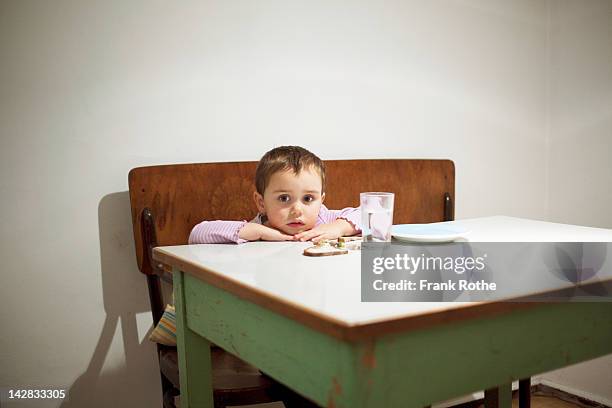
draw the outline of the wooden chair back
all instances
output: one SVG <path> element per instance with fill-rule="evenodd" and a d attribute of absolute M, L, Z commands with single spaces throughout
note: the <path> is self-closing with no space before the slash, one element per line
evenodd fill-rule
<path fill-rule="evenodd" d="M 251 220 L 257 212 L 253 201 L 254 177 L 257 162 L 229 162 L 225 163 L 211 163 L 164 165 L 135 168 L 129 172 L 129 187 L 135 244 L 139 270 L 146 274 L 154 273 L 150 260 L 150 249 L 144 243 L 147 239 L 146 223 L 153 223 L 151 231 L 155 236 L 153 244 L 157 246 L 186 244 L 191 230 L 196 224 L 204 220 Z M 366 191 L 386 191 L 395 193 L 394 223 L 427 223 L 453 219 L 454 185 L 455 178 L 453 161 L 447 160 L 386 159 L 366 160 L 335 160 L 325 161 L 327 182 L 325 203 L 328 208 L 335 209 L 359 206 L 359 193 Z"/>

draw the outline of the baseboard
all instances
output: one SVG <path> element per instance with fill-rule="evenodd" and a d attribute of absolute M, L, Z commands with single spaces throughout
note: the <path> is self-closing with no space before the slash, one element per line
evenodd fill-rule
<path fill-rule="evenodd" d="M 612 408 L 612 402 L 598 396 L 595 396 L 582 391 L 577 390 L 551 382 L 540 377 L 532 377 L 531 396 L 542 396 L 553 397 L 579 406 L 585 408 Z M 432 405 L 432 408 L 474 408 L 484 403 L 484 392 L 480 391 L 462 397 L 449 400 Z M 518 382 L 512 382 L 513 398 L 518 391 Z"/>
<path fill-rule="evenodd" d="M 590 394 L 586 392 L 569 387 L 557 384 L 544 379 L 540 379 L 538 384 L 532 388 L 532 395 L 538 395 L 553 396 L 565 401 L 578 405 L 585 408 L 612 408 L 612 401 L 606 399 L 601 397 Z"/>

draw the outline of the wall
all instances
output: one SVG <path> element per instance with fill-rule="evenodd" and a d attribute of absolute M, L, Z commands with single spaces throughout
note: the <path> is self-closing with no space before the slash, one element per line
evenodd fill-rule
<path fill-rule="evenodd" d="M 301 144 L 327 159 L 381 157 L 453 158 L 457 169 L 457 218 L 502 214 L 541 219 L 547 217 L 547 147 L 553 139 L 545 117 L 553 113 L 547 101 L 547 2 L 539 1 L 468 0 L 359 2 L 346 1 L 305 3 L 225 1 L 109 1 L 103 2 L 7 0 L 0 3 L 0 189 L 3 198 L 0 211 L 3 270 L 0 350 L 11 350 L 0 355 L 0 387 L 46 386 L 70 389 L 71 399 L 61 406 L 151 406 L 159 403 L 158 378 L 154 371 L 154 347 L 145 338 L 151 322 L 144 279 L 136 270 L 127 193 L 127 172 L 133 167 L 150 164 L 255 159 L 277 144 Z"/>
<path fill-rule="evenodd" d="M 549 157 L 548 172 L 550 197 L 549 216 L 552 221 L 601 227 L 612 228 L 612 212 L 609 207 L 612 200 L 612 171 L 610 163 L 610 155 L 612 151 L 612 1 L 555 0 L 549 2 L 549 46 L 548 56 L 550 71 L 549 80 L 549 105 L 547 109 L 549 120 L 547 140 Z M 542 375 L 543 380 L 568 391 L 588 398 L 603 397 L 600 401 L 612 407 L 612 355 Z"/>

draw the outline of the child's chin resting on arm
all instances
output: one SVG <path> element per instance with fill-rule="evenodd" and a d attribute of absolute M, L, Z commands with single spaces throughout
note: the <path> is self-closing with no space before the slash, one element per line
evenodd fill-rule
<path fill-rule="evenodd" d="M 310 241 L 317 242 L 323 239 L 337 239 L 338 237 L 355 235 L 358 231 L 351 223 L 343 219 L 338 219 L 328 224 L 322 224 L 309 230 L 298 233 L 294 235 L 288 235 L 276 229 L 261 224 L 250 222 L 245 224 L 240 230 L 238 235 L 240 239 L 248 241 L 264 240 L 265 241 Z"/>
<path fill-rule="evenodd" d="M 295 237 L 291 235 L 288 235 L 276 229 L 260 224 L 249 222 L 244 225 L 240 230 L 238 235 L 240 239 L 248 241 L 264 240 L 267 241 L 291 241 L 295 240 Z"/>
<path fill-rule="evenodd" d="M 324 239 L 336 239 L 342 236 L 349 236 L 357 234 L 359 231 L 348 221 L 344 219 L 337 219 L 329 224 L 321 224 L 310 230 L 299 233 L 295 235 L 295 239 L 301 241 L 306 241 L 311 240 L 315 242 Z"/>

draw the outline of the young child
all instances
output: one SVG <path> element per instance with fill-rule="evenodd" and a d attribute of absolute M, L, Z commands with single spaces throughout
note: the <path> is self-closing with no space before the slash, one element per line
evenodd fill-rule
<path fill-rule="evenodd" d="M 189 244 L 208 243 L 241 243 L 258 240 L 277 241 L 311 241 L 316 242 L 322 239 L 333 239 L 343 236 L 350 236 L 360 232 L 360 208 L 347 208 L 340 210 L 329 210 L 323 204 L 325 197 L 325 168 L 322 160 L 306 149 L 296 146 L 281 146 L 268 151 L 260 160 L 257 167 L 255 179 L 256 192 L 253 197 L 259 213 L 251 222 L 241 221 L 204 221 L 194 227 L 190 233 Z"/>
<path fill-rule="evenodd" d="M 203 221 L 192 229 L 189 239 L 189 244 L 208 243 L 242 243 L 255 240 L 282 241 L 318 241 L 322 239 L 333 239 L 343 236 L 349 236 L 360 232 L 360 208 L 347 208 L 340 210 L 329 210 L 323 204 L 325 197 L 325 168 L 323 162 L 314 154 L 303 148 L 295 146 L 283 146 L 271 150 L 262 157 L 257 167 L 255 179 L 256 191 L 253 196 L 259 213 L 252 221 Z M 162 318 L 149 337 L 152 341 L 168 345 L 176 345 L 174 306 L 168 305 Z"/>

